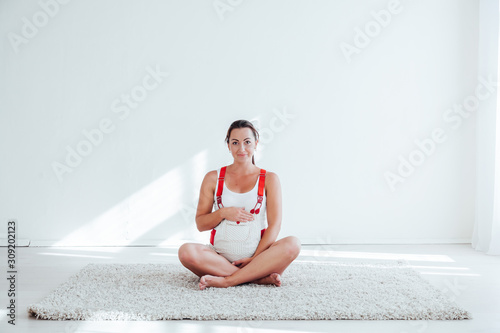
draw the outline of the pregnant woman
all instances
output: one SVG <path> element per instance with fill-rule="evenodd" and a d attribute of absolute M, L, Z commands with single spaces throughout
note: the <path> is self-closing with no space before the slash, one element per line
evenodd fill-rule
<path fill-rule="evenodd" d="M 181 263 L 187 268 L 200 277 L 199 288 L 202 290 L 208 287 L 226 287 L 249 283 L 281 285 L 281 276 L 284 271 L 299 254 L 301 245 L 297 237 L 289 236 L 276 241 L 281 225 L 281 188 L 278 175 L 255 166 L 254 153 L 257 147 L 259 136 L 251 122 L 244 120 L 236 120 L 228 129 L 225 141 L 234 160 L 232 164 L 207 173 L 202 183 L 196 217 L 198 231 L 211 231 L 210 244 L 185 243 L 180 247 L 178 253 Z"/>

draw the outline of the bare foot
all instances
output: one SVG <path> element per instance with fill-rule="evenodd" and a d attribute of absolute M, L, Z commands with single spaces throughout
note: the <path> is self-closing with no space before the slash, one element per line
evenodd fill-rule
<path fill-rule="evenodd" d="M 228 287 L 227 281 L 225 277 L 221 277 L 209 275 L 205 275 L 200 278 L 199 286 L 200 290 L 203 290 L 208 287 L 213 287 L 224 288 Z"/>
<path fill-rule="evenodd" d="M 277 273 L 273 273 L 268 276 L 254 281 L 253 283 L 260 284 L 273 284 L 277 287 L 280 287 L 281 285 L 281 276 Z"/>

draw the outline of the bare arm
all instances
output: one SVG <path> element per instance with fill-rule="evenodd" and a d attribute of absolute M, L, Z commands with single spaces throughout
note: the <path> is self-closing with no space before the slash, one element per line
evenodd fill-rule
<path fill-rule="evenodd" d="M 204 231 L 209 230 L 215 227 L 224 219 L 222 209 L 219 209 L 213 212 L 212 211 L 214 200 L 215 187 L 217 179 L 217 171 L 214 170 L 207 173 L 202 182 L 196 216 L 196 221 L 197 227 L 199 231 Z"/>
<path fill-rule="evenodd" d="M 214 201 L 214 197 L 217 179 L 217 171 L 214 170 L 207 173 L 203 181 L 201 186 L 199 199 L 196 216 L 196 221 L 197 227 L 200 232 L 215 228 L 222 220 L 227 219 L 233 221 L 247 222 L 253 220 L 253 215 L 243 209 L 245 208 L 231 207 L 223 207 L 212 212 Z"/>
<path fill-rule="evenodd" d="M 254 257 L 269 248 L 276 240 L 281 229 L 282 213 L 282 199 L 280 182 L 277 174 L 269 171 L 266 177 L 266 198 L 267 214 L 268 226 L 253 256 Z"/>

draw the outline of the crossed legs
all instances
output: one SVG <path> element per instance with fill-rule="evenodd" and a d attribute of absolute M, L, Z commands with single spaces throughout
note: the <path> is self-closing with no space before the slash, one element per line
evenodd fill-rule
<path fill-rule="evenodd" d="M 179 249 L 178 255 L 181 263 L 195 274 L 200 277 L 200 289 L 204 289 L 207 287 L 226 287 L 233 286 L 245 283 L 274 284 L 278 286 L 281 284 L 280 277 L 284 271 L 299 254 L 301 245 L 299 239 L 293 236 L 289 236 L 277 241 L 264 251 L 257 256 L 248 264 L 242 268 L 237 267 L 233 265 L 226 259 L 212 250 L 201 244 L 191 243 L 183 244 Z"/>

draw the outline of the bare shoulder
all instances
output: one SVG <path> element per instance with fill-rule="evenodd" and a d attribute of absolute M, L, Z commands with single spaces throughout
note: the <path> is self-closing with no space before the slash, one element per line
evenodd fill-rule
<path fill-rule="evenodd" d="M 271 172 L 269 171 L 267 172 L 266 173 L 266 188 L 273 188 L 280 187 L 280 181 L 278 176 L 275 172 Z M 269 185 L 270 187 L 267 186 Z"/>
<path fill-rule="evenodd" d="M 202 185 L 203 186 L 208 189 L 214 189 L 216 184 L 217 179 L 217 175 L 218 171 L 216 170 L 211 170 L 213 171 L 209 171 L 205 176 Z"/>
<path fill-rule="evenodd" d="M 268 171 L 266 171 L 266 177 L 268 177 L 268 179 L 272 179 L 274 181 L 279 180 L 279 179 L 278 175 L 274 172 Z"/>
<path fill-rule="evenodd" d="M 218 171 L 216 170 L 211 170 L 213 171 L 209 171 L 206 175 L 205 178 L 210 179 L 216 179 L 217 177 L 217 175 Z"/>

